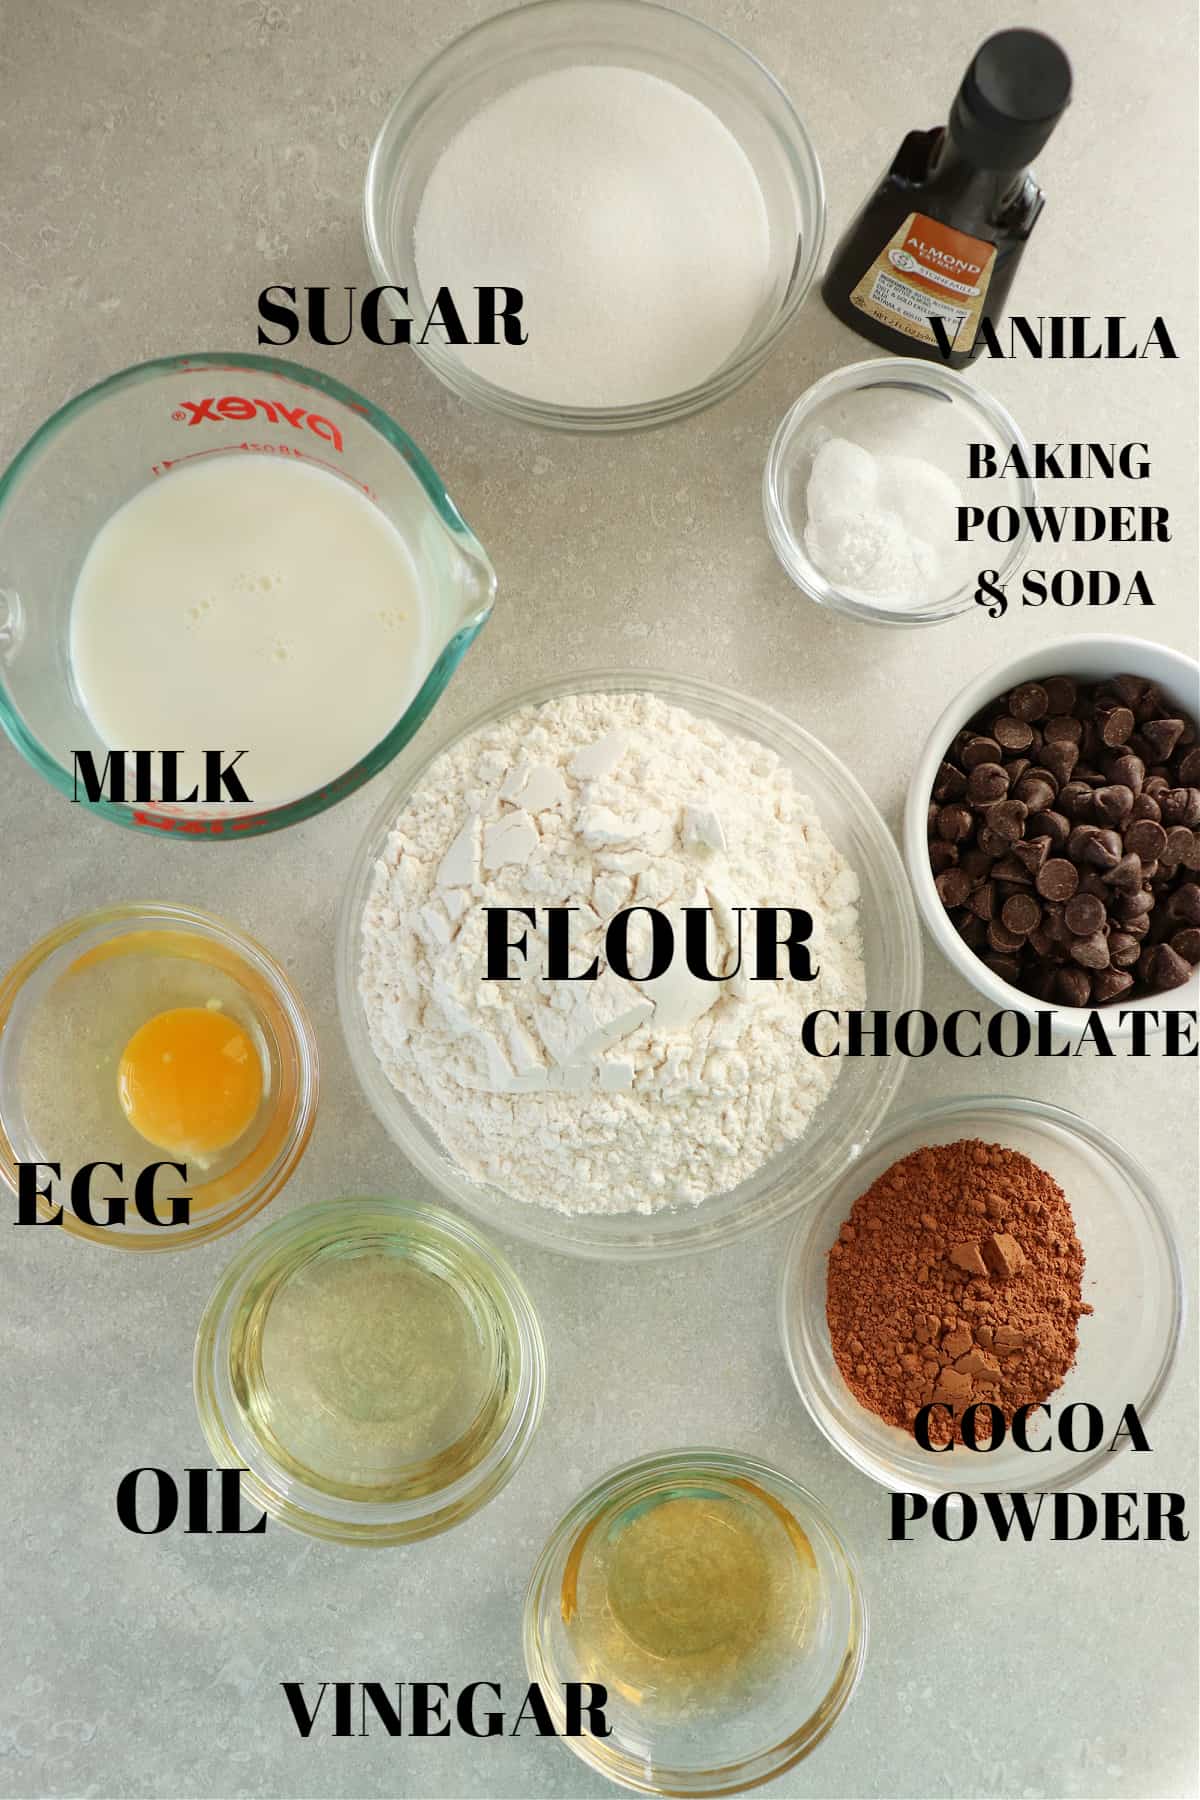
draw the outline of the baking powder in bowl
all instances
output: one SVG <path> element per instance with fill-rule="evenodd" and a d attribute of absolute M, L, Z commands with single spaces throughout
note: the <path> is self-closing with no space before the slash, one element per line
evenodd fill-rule
<path fill-rule="evenodd" d="M 806 1012 L 864 1005 L 864 965 L 857 910 L 859 883 L 777 753 L 648 694 L 580 694 L 525 709 L 478 729 L 438 758 L 399 816 L 376 871 L 363 922 L 360 991 L 373 1048 L 392 1084 L 416 1107 L 466 1174 L 523 1200 L 571 1213 L 646 1213 L 732 1189 L 805 1133 L 839 1073 L 841 1059 L 808 1055 L 799 1036 Z M 604 927 L 623 908 L 652 906 L 668 915 L 682 944 L 682 907 L 709 907 L 710 967 L 733 967 L 737 942 L 736 907 L 789 906 L 812 914 L 812 981 L 752 980 L 749 942 L 738 974 L 705 983 L 687 973 L 681 956 L 654 982 L 624 981 L 603 962 Z M 572 970 L 602 958 L 597 981 L 544 980 L 546 945 L 531 926 L 528 959 L 510 958 L 511 981 L 486 980 L 487 906 L 571 907 Z M 635 929 L 630 933 L 633 967 L 649 966 Z"/>
<path fill-rule="evenodd" d="M 468 297 L 481 284 L 519 288 L 527 343 L 464 346 L 454 351 L 475 374 L 536 401 L 572 407 L 602 408 L 652 402 L 698 387 L 738 352 L 762 311 L 770 285 L 770 228 L 763 194 L 749 156 L 715 112 L 683 88 L 637 68 L 598 65 L 558 68 L 520 83 L 482 107 L 448 143 L 431 171 L 416 217 L 413 246 L 422 293 L 430 299 L 441 286 Z"/>

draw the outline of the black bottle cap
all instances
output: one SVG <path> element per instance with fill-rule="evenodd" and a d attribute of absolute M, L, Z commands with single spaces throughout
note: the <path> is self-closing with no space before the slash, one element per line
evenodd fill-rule
<path fill-rule="evenodd" d="M 1047 142 L 1071 97 L 1071 66 L 1062 48 L 1048 36 L 1030 29 L 1009 29 L 993 35 L 980 47 L 964 77 L 952 109 L 948 127 L 961 156 L 974 165 L 984 169 L 1015 170 L 1027 167 Z"/>

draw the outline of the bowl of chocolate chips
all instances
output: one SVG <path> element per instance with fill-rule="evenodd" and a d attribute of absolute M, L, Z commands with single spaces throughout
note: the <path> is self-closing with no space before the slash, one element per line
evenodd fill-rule
<path fill-rule="evenodd" d="M 1055 1031 L 1076 1032 L 1097 1009 L 1110 1039 L 1131 1035 L 1133 1011 L 1159 1013 L 1197 1007 L 1200 978 L 1200 670 L 1190 658 L 1162 646 L 1124 636 L 1088 636 L 1029 651 L 969 683 L 940 717 L 913 776 L 904 823 L 905 855 L 920 910 L 935 941 L 969 982 L 998 1008 L 1055 1013 Z"/>

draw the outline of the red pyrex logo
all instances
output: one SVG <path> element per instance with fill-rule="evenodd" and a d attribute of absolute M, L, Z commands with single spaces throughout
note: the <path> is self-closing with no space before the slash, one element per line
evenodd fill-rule
<path fill-rule="evenodd" d="M 274 425 L 282 421 L 296 430 L 307 429 L 340 452 L 344 449 L 340 429 L 326 417 L 309 412 L 303 407 L 289 408 L 277 402 L 234 396 L 219 397 L 210 397 L 198 402 L 185 401 L 171 414 L 174 420 L 184 422 L 190 427 L 205 421 L 215 423 L 221 421 L 249 422 L 260 413 Z"/>

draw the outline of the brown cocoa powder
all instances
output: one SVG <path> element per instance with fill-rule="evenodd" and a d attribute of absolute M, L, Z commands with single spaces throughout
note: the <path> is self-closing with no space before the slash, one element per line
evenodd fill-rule
<path fill-rule="evenodd" d="M 855 1203 L 828 1257 L 827 1318 L 833 1352 L 842 1375 L 859 1402 L 889 1423 L 909 1430 L 921 1406 L 942 1403 L 929 1419 L 931 1442 L 962 1441 L 961 1414 L 973 1402 L 992 1402 L 1009 1422 L 1019 1407 L 1044 1402 L 1061 1384 L 1076 1358 L 1078 1319 L 1093 1309 L 1082 1301 L 1083 1255 L 1068 1202 L 1055 1180 L 1023 1154 L 975 1139 L 919 1149 L 890 1166 Z"/>

